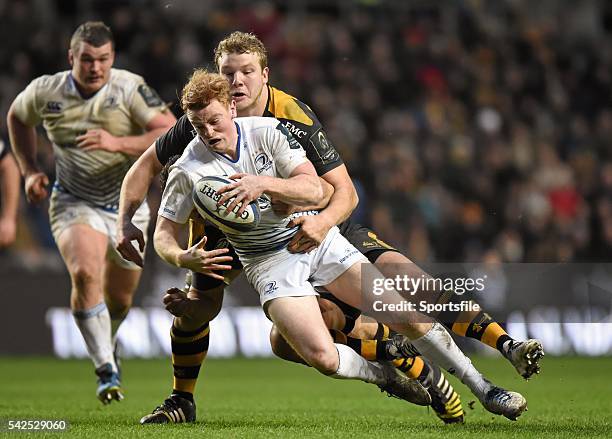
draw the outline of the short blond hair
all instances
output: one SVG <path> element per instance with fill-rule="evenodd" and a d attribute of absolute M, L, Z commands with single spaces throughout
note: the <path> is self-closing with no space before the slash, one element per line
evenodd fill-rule
<path fill-rule="evenodd" d="M 263 43 L 258 37 L 251 33 L 236 31 L 220 41 L 214 52 L 215 54 L 215 64 L 218 68 L 220 58 L 225 54 L 238 53 L 236 54 L 250 53 L 257 54 L 262 70 L 268 66 L 267 51 Z"/>
<path fill-rule="evenodd" d="M 212 100 L 216 100 L 225 105 L 229 105 L 231 101 L 230 86 L 227 80 L 219 74 L 209 72 L 204 69 L 196 69 L 193 73 L 184 87 L 181 94 L 181 107 L 184 112 L 200 110 L 209 105 Z"/>

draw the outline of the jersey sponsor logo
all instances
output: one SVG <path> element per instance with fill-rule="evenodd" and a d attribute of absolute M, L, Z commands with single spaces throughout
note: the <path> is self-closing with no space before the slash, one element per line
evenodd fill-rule
<path fill-rule="evenodd" d="M 276 128 L 280 131 L 286 136 L 290 146 L 290 149 L 299 149 L 302 147 L 299 143 L 295 138 L 282 123 L 279 123 Z"/>
<path fill-rule="evenodd" d="M 138 91 L 140 95 L 141 95 L 147 106 L 154 107 L 163 105 L 163 102 L 157 93 L 151 88 L 147 84 L 142 84 L 138 86 Z"/>
<path fill-rule="evenodd" d="M 276 285 L 276 281 L 271 281 L 266 284 L 263 289 L 263 295 L 268 295 L 273 293 L 278 290 L 278 287 Z"/>
<path fill-rule="evenodd" d="M 257 199 L 257 201 L 258 205 L 261 211 L 268 209 L 271 205 L 271 201 L 265 196 L 262 196 Z"/>
<path fill-rule="evenodd" d="M 305 138 L 303 137 L 307 135 L 307 132 L 298 128 L 298 127 L 294 125 L 290 122 L 289 121 L 285 121 L 284 126 L 292 135 L 300 139 Z"/>
<path fill-rule="evenodd" d="M 46 112 L 50 113 L 54 113 L 56 114 L 61 112 L 63 108 L 63 104 L 62 102 L 54 101 L 48 101 L 46 105 Z"/>
<path fill-rule="evenodd" d="M 233 198 L 229 199 L 220 205 L 215 204 L 220 200 L 222 196 L 216 192 L 216 190 L 209 185 L 205 183 L 199 191 L 199 192 L 208 198 L 215 202 L 214 209 L 215 209 L 212 213 L 218 216 L 222 216 L 221 215 L 233 201 Z M 240 216 L 241 219 L 246 220 L 250 215 L 248 210 L 244 210 Z M 233 207 L 232 213 L 236 214 L 242 205 L 240 204 Z"/>
<path fill-rule="evenodd" d="M 103 106 L 104 109 L 113 109 L 118 107 L 119 105 L 118 101 L 117 101 L 116 97 L 112 96 L 109 96 L 109 97 L 105 99 Z"/>
<path fill-rule="evenodd" d="M 164 212 L 172 215 L 176 215 L 176 212 L 173 210 L 166 207 L 163 210 Z"/>
<path fill-rule="evenodd" d="M 338 159 L 338 154 L 336 150 L 331 146 L 325 134 L 321 129 L 311 138 L 311 143 L 321 160 L 324 164 Z"/>
<path fill-rule="evenodd" d="M 339 263 L 343 263 L 350 258 L 355 255 L 359 253 L 359 251 L 355 249 L 351 249 L 350 247 L 345 250 L 346 255 L 339 259 Z"/>
<path fill-rule="evenodd" d="M 271 168 L 272 164 L 272 163 L 266 153 L 261 153 L 256 156 L 255 160 L 256 170 L 258 174 L 263 172 Z"/>

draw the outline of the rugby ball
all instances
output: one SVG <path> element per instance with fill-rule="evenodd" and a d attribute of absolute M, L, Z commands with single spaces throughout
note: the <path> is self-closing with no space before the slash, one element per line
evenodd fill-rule
<path fill-rule="evenodd" d="M 239 209 L 241 204 L 235 207 L 232 212 L 226 213 L 227 208 L 233 199 L 228 200 L 222 205 L 217 205 L 217 202 L 221 199 L 222 195 L 217 193 L 219 189 L 235 181 L 224 176 L 208 176 L 202 178 L 195 184 L 192 195 L 193 201 L 198 212 L 204 219 L 208 220 L 223 231 L 237 232 L 248 231 L 255 229 L 259 223 L 261 215 L 260 209 L 256 200 L 250 203 L 243 213 L 239 217 L 235 214 Z"/>

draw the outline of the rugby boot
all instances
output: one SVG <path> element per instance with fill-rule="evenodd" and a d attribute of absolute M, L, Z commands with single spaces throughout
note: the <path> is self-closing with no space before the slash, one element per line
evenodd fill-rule
<path fill-rule="evenodd" d="M 544 355 L 542 343 L 538 340 L 532 339 L 520 342 L 510 341 L 508 347 L 505 351 L 505 356 L 515 368 L 520 375 L 527 380 L 532 377 L 532 375 L 540 373 L 540 368 L 539 361 Z"/>
<path fill-rule="evenodd" d="M 173 393 L 169 398 L 165 399 L 161 405 L 155 408 L 151 414 L 146 415 L 140 419 L 140 424 L 156 424 L 179 423 L 191 423 L 196 421 L 196 408 L 194 403 Z"/>
<path fill-rule="evenodd" d="M 117 401 L 121 401 L 124 397 L 118 373 L 113 371 L 112 365 L 110 363 L 106 363 L 95 370 L 95 372 L 98 377 L 97 381 L 98 385 L 96 393 L 99 400 L 104 404 L 110 404 L 113 400 Z"/>

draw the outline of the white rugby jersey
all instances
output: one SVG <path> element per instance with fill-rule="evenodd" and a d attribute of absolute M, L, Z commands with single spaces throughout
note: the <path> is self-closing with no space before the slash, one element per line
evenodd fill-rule
<path fill-rule="evenodd" d="M 192 200 L 192 191 L 195 183 L 205 176 L 229 176 L 236 173 L 244 173 L 284 178 L 288 178 L 295 168 L 307 160 L 304 150 L 277 119 L 266 117 L 245 117 L 233 119 L 238 129 L 237 156 L 235 161 L 225 156 L 212 151 L 197 137 L 191 141 L 180 158 L 171 168 L 160 206 L 159 215 L 180 224 L 186 223 L 195 206 Z M 292 217 L 280 217 L 274 213 L 268 198 L 264 193 L 264 200 L 260 199 L 261 218 L 258 227 L 252 231 L 235 233 L 223 231 L 244 264 L 254 257 L 284 248 L 297 231 L 299 227 L 287 228 L 286 226 Z"/>
<path fill-rule="evenodd" d="M 91 129 L 101 128 L 116 136 L 131 136 L 144 134 L 146 123 L 167 107 L 152 89 L 148 87 L 142 77 L 125 70 L 111 69 L 109 81 L 94 95 L 87 99 L 82 98 L 69 70 L 52 75 L 45 75 L 35 79 L 15 98 L 14 109 L 17 117 L 26 124 L 32 126 L 42 123 L 53 146 L 56 162 L 56 188 L 101 207 L 111 210 L 117 210 L 122 179 L 135 159 L 125 154 L 100 150 L 84 151 L 76 146 L 76 137 Z"/>

